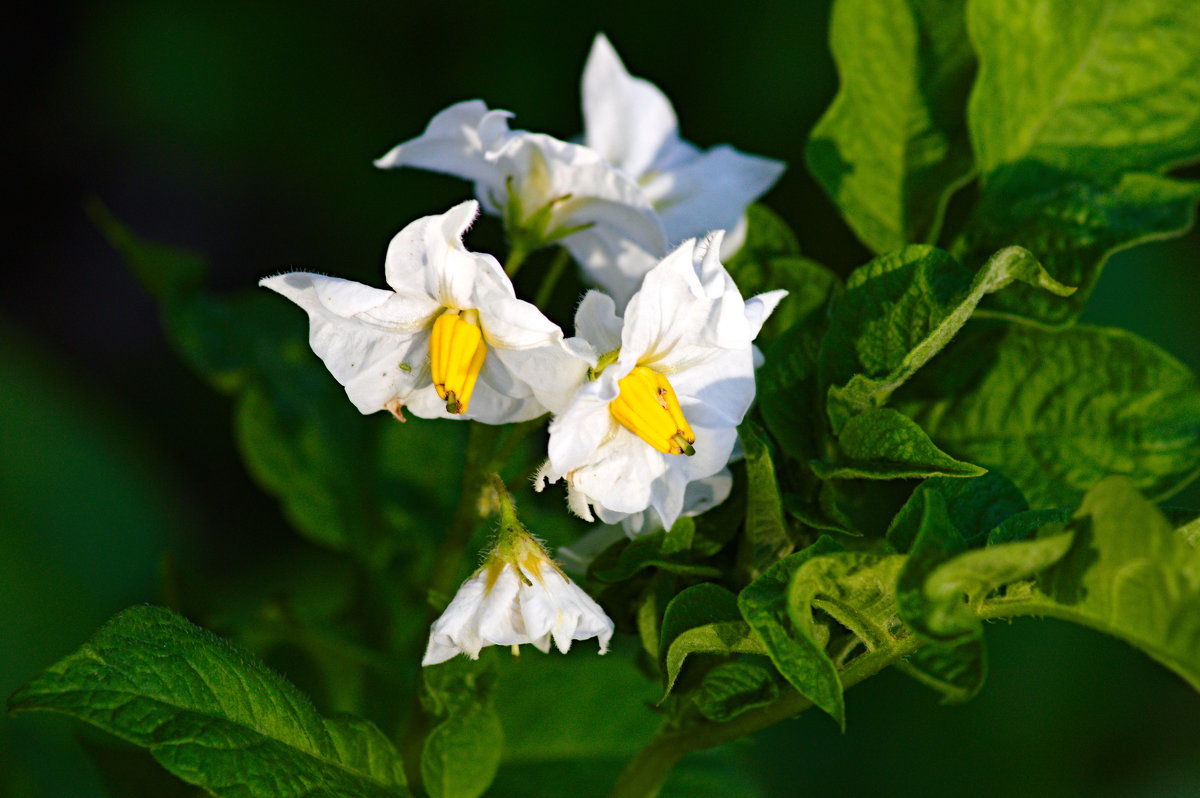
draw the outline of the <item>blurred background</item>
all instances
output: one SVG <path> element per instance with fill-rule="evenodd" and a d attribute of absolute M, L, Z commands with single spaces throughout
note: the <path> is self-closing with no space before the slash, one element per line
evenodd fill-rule
<path fill-rule="evenodd" d="M 789 162 L 789 170 L 765 202 L 792 224 L 806 253 L 844 275 L 869 258 L 803 168 L 803 141 L 837 89 L 825 40 L 829 3 L 692 3 L 685 12 L 644 2 L 505 4 L 501 13 L 459 3 L 214 2 L 78 2 L 10 10 L 7 37 L 10 223 L 0 313 L 0 692 L 10 692 L 79 645 L 109 616 L 133 603 L 161 603 L 163 562 L 181 562 L 196 573 L 232 578 L 270 557 L 305 547 L 247 473 L 232 442 L 229 398 L 214 393 L 175 358 L 160 330 L 155 307 L 87 218 L 83 205 L 94 196 L 141 236 L 204 253 L 217 290 L 248 290 L 264 275 L 296 267 L 379 284 L 386 242 L 404 223 L 469 197 L 469 185 L 443 175 L 375 170 L 371 160 L 421 131 L 433 113 L 458 100 L 478 98 L 516 113 L 515 126 L 569 138 L 581 130 L 578 79 L 594 34 L 605 31 L 633 74 L 653 79 L 674 101 L 685 138 L 704 146 L 722 143 Z M 810 713 L 701 758 L 685 777 L 691 794 L 787 795 L 1194 796 L 1200 783 L 1200 697 L 1180 679 L 1122 643 L 1059 622 L 1027 620 L 989 628 L 991 676 L 981 695 L 965 706 L 941 707 L 933 693 L 891 671 L 850 691 L 846 735 L 824 716 Z M 1200 372 L 1200 234 L 1114 256 L 1084 319 L 1132 329 Z M 101 783 L 75 739 L 78 724 L 56 716 L 0 717 L 0 796 L 102 796 Z M 502 777 L 496 794 L 522 794 L 518 781 Z M 1176 501 L 1200 507 L 1195 486 Z"/>

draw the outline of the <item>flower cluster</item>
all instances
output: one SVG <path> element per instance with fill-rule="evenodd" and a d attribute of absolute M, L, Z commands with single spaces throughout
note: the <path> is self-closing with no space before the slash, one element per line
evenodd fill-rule
<path fill-rule="evenodd" d="M 509 114 L 469 100 L 436 115 L 421 136 L 400 144 L 377 162 L 380 167 L 410 166 L 455 174 L 474 182 L 477 199 L 409 224 L 391 241 L 384 266 L 388 290 L 301 271 L 270 277 L 261 283 L 299 304 L 310 316 L 310 344 L 362 413 L 388 410 L 402 421 L 404 409 L 422 418 L 455 418 L 502 425 L 550 414 L 548 456 L 535 479 L 536 490 L 563 480 L 569 508 L 583 519 L 623 524 L 629 534 L 672 525 L 680 516 L 702 512 L 729 495 L 731 479 L 727 466 L 736 449 L 736 430 L 754 398 L 755 336 L 785 291 L 744 299 L 722 263 L 745 239 L 745 208 L 777 180 L 784 165 L 723 146 L 704 151 L 681 139 L 673 108 L 658 88 L 628 74 L 608 40 L 598 36 L 582 77 L 585 132 L 579 144 L 508 127 Z M 612 627 L 597 605 L 563 575 L 533 539 L 513 533 L 503 538 L 486 564 L 467 581 L 433 629 L 425 664 L 440 662 L 459 650 L 475 657 L 482 645 L 529 642 L 545 650 L 553 639 L 564 652 L 572 639 L 599 635 L 602 652 Z M 517 297 L 509 276 L 493 256 L 468 251 L 462 239 L 481 209 L 503 218 L 511 245 L 510 266 L 535 247 L 560 244 L 600 289 L 589 291 L 579 304 L 570 338 L 532 304 Z"/>

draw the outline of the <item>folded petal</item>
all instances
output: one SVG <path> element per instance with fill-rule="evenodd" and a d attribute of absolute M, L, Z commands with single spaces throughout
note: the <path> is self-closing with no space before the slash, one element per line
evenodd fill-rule
<path fill-rule="evenodd" d="M 582 84 L 582 102 L 585 128 L 584 144 L 598 151 L 607 161 L 638 177 L 648 170 L 666 143 L 677 135 L 677 119 L 670 102 L 658 88 L 646 80 L 633 77 L 628 73 L 608 39 L 602 34 L 597 34 L 584 69 Z"/>
<path fill-rule="evenodd" d="M 374 163 L 379 168 L 412 167 L 449 174 L 496 187 L 503 187 L 503 177 L 494 165 L 484 157 L 486 146 L 498 136 L 497 125 L 509 116 L 508 112 L 489 112 L 485 103 L 476 99 L 455 104 L 435 115 L 422 135 L 398 145 Z"/>

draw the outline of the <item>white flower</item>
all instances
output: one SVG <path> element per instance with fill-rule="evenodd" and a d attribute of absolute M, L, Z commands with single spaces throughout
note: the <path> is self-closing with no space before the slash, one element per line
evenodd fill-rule
<path fill-rule="evenodd" d="M 650 510 L 667 529 L 687 509 L 724 498 L 720 479 L 695 488 L 689 508 L 688 487 L 722 473 L 736 445 L 737 429 L 755 396 L 753 339 L 785 291 L 771 291 L 744 301 L 719 259 L 720 231 L 700 242 L 687 240 L 647 274 L 640 291 L 631 298 L 623 319 L 618 317 L 612 299 L 598 292 L 589 292 L 576 312 L 576 337 L 566 344 L 593 362 L 592 380 L 582 385 L 567 408 L 557 409 L 550 426 L 549 459 L 537 476 L 538 489 L 563 477 L 568 484 L 568 505 L 579 516 L 592 521 L 592 510 L 605 523 L 617 523 Z M 645 523 L 644 519 L 630 521 L 631 532 Z"/>
<path fill-rule="evenodd" d="M 594 150 L 542 134 L 507 129 L 511 112 L 490 109 L 480 100 L 457 103 L 434 116 L 421 136 L 398 145 L 374 163 L 381 168 L 413 167 L 455 175 L 475 182 L 475 192 L 485 211 L 510 221 L 509 236 L 532 236 L 534 246 L 558 240 L 574 254 L 633 246 L 656 252 L 665 252 L 666 242 L 662 225 L 641 188 L 630 176 L 606 163 Z"/>
<path fill-rule="evenodd" d="M 435 665 L 461 652 L 476 660 L 482 647 L 489 645 L 513 646 L 528 643 L 547 653 L 552 641 L 562 653 L 567 653 L 573 641 L 597 637 L 600 654 L 605 653 L 614 630 L 614 624 L 595 601 L 563 574 L 538 542 L 522 530 L 510 530 L 509 534 L 503 533 L 487 563 L 463 584 L 443 614 L 433 625 L 422 666 Z"/>
<path fill-rule="evenodd" d="M 310 317 L 310 345 L 363 414 L 388 409 L 400 419 L 402 406 L 421 417 L 461 417 L 496 424 L 531 419 L 547 411 L 539 397 L 539 372 L 553 361 L 542 356 L 562 349 L 562 332 L 530 303 L 517 299 L 509 279 L 493 256 L 466 251 L 461 238 L 478 213 L 477 203 L 469 200 L 440 215 L 428 216 L 411 223 L 393 238 L 386 254 L 385 277 L 392 290 L 377 289 L 346 280 L 298 271 L 264 279 L 259 283 L 298 303 Z"/>
<path fill-rule="evenodd" d="M 668 98 L 652 83 L 630 76 L 609 40 L 602 33 L 596 37 L 582 76 L 582 98 L 585 129 L 584 144 L 637 180 L 663 222 L 669 244 L 719 229 L 730 231 L 720 248 L 723 259 L 732 256 L 745 240 L 745 208 L 772 187 L 786 167 L 780 161 L 742 153 L 726 144 L 703 151 L 680 138 L 676 115 Z M 617 255 L 623 262 L 612 261 L 619 274 L 636 273 L 646 256 L 627 249 Z M 602 286 L 609 288 L 618 278 L 592 274 Z M 603 262 L 604 254 L 590 258 L 595 263 Z M 614 291 L 621 306 L 620 290 Z"/>

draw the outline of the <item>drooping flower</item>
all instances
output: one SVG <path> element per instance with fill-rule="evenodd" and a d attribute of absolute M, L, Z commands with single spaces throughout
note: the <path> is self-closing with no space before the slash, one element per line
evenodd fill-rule
<path fill-rule="evenodd" d="M 606 163 L 594 150 L 542 134 L 507 128 L 511 112 L 490 109 L 480 100 L 456 103 L 433 117 L 422 135 L 398 145 L 374 163 L 381 168 L 413 167 L 455 175 L 474 182 L 476 195 L 485 212 L 504 218 L 510 237 L 527 249 L 557 241 L 574 253 L 634 247 L 654 252 L 665 252 L 666 242 L 662 226 L 644 192 L 630 176 Z"/>
<path fill-rule="evenodd" d="M 732 256 L 745 240 L 745 208 L 772 187 L 786 167 L 781 161 L 743 153 L 726 144 L 703 150 L 681 139 L 676 115 L 668 98 L 652 83 L 630 75 L 608 39 L 601 33 L 595 39 L 583 73 L 582 98 L 585 132 L 582 141 L 607 161 L 636 179 L 662 220 L 669 245 L 719 229 L 729 231 L 720 247 L 723 259 Z M 646 254 L 627 248 L 609 261 L 620 275 L 634 274 L 646 266 Z M 619 277 L 592 276 L 606 288 Z M 608 254 L 582 255 L 593 263 L 603 263 Z M 621 306 L 621 291 L 614 292 Z"/>
<path fill-rule="evenodd" d="M 568 651 L 573 641 L 597 637 L 600 654 L 605 654 L 614 630 L 613 623 L 596 602 L 562 572 L 543 547 L 517 521 L 506 493 L 501 496 L 501 524 L 496 543 L 483 566 L 464 582 L 441 617 L 434 622 L 422 664 L 426 666 L 441 663 L 462 652 L 476 659 L 482 647 L 490 645 L 515 646 L 528 643 L 547 653 L 552 641 L 563 654 Z"/>
<path fill-rule="evenodd" d="M 560 479 L 567 481 L 569 507 L 584 519 L 617 523 L 648 512 L 668 529 L 680 515 L 710 499 L 718 501 L 728 494 L 718 479 L 694 489 L 689 503 L 688 487 L 723 472 L 737 441 L 737 429 L 755 396 L 753 338 L 786 291 L 771 291 L 744 301 L 719 259 L 720 231 L 699 242 L 689 239 L 652 269 L 620 318 L 610 297 L 595 291 L 586 295 L 576 314 L 576 335 L 566 344 L 593 363 L 588 379 L 565 409 L 556 408 L 550 427 L 549 458 L 537 476 L 537 489 Z M 644 518 L 631 520 L 630 531 L 645 524 Z"/>
<path fill-rule="evenodd" d="M 407 226 L 391 240 L 386 256 L 385 278 L 392 290 L 377 289 L 351 281 L 304 272 L 287 273 L 264 279 L 260 283 L 299 304 L 310 316 L 310 345 L 363 414 L 387 409 L 402 420 L 401 407 L 421 417 L 460 417 L 495 424 L 531 419 L 547 411 L 539 397 L 541 354 L 562 349 L 562 332 L 530 303 L 517 299 L 509 279 L 493 256 L 468 252 L 461 238 L 478 213 L 477 203 L 468 200 L 445 213 L 421 218 Z"/>

